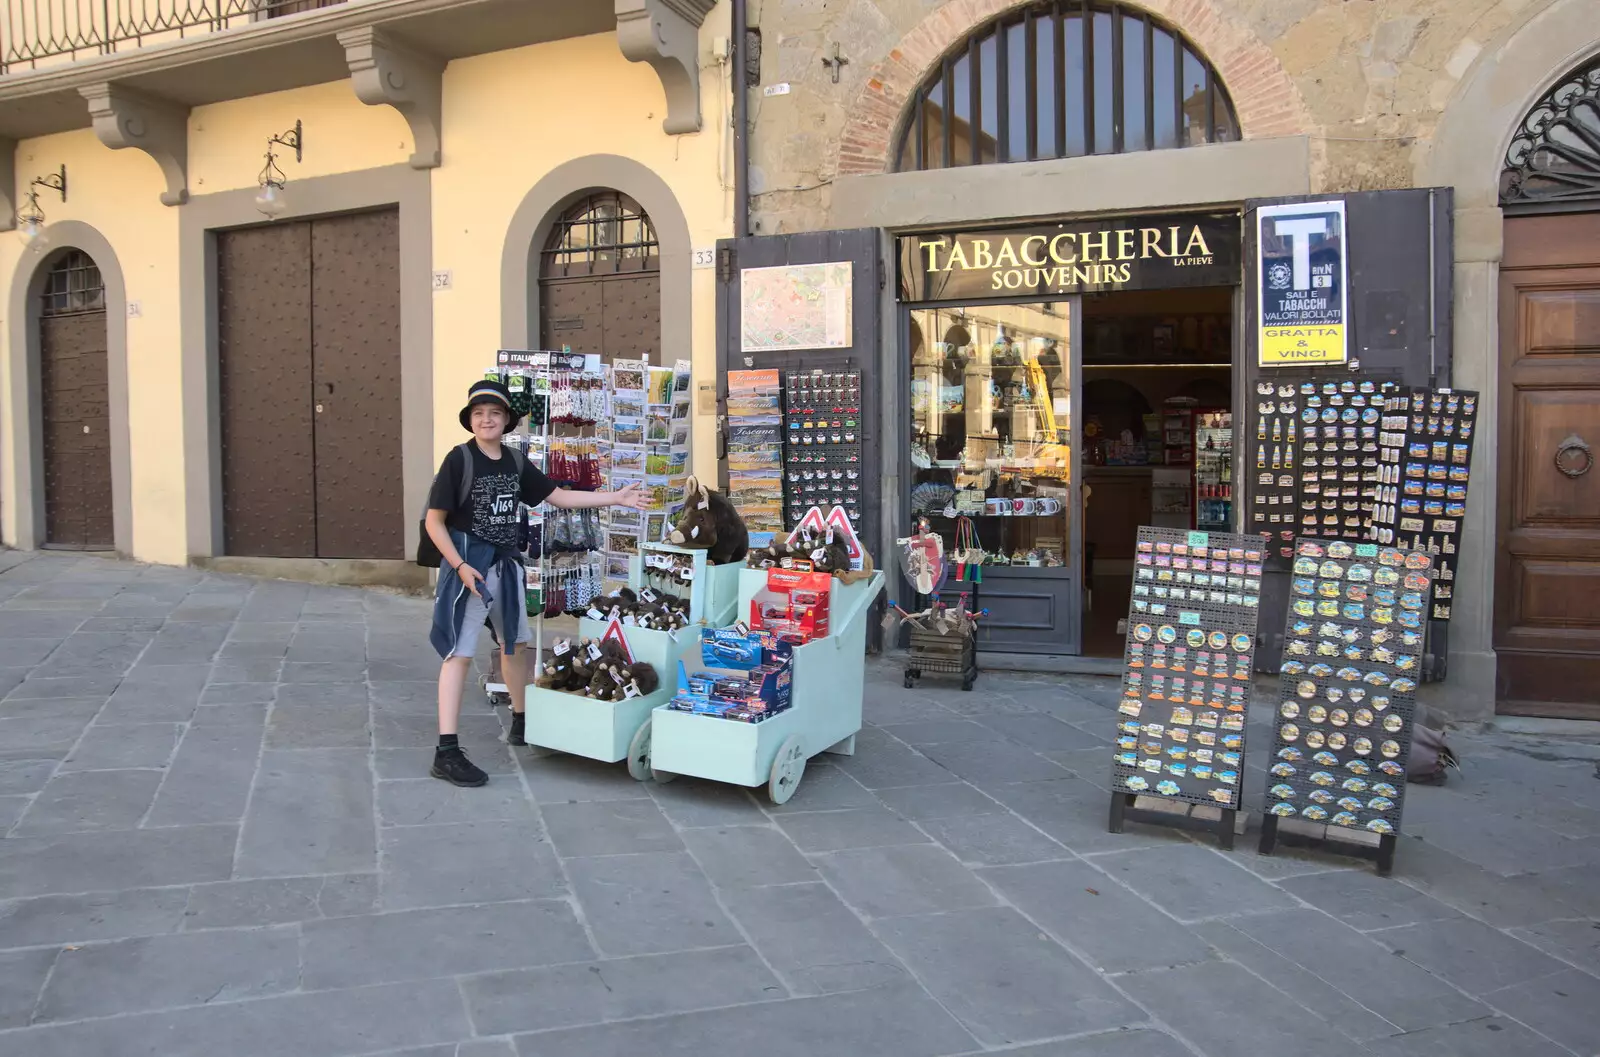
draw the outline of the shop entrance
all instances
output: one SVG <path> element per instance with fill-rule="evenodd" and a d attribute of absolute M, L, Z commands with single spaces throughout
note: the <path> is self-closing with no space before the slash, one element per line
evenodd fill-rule
<path fill-rule="evenodd" d="M 1140 525 L 1234 532 L 1233 487 L 1233 286 L 1088 294 L 1083 299 L 1081 415 L 1082 421 L 1083 654 L 1090 656 L 1121 656 L 1133 574 L 1133 545 Z"/>

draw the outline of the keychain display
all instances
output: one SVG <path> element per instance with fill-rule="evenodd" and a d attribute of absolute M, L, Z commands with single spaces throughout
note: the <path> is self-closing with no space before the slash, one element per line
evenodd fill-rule
<path fill-rule="evenodd" d="M 1173 801 L 1218 806 L 1231 812 L 1239 807 L 1245 745 L 1245 724 L 1259 613 L 1264 550 L 1260 539 L 1246 535 L 1140 527 L 1136 542 L 1134 591 L 1128 616 L 1121 700 L 1117 709 L 1117 732 L 1112 764 L 1114 812 L 1125 794 L 1156 795 Z M 1231 819 L 1225 840 L 1231 841 Z"/>
<path fill-rule="evenodd" d="M 1479 393 L 1473 391 L 1401 387 L 1389 391 L 1382 422 L 1379 482 L 1372 537 L 1381 544 L 1424 550 L 1435 556 L 1435 578 L 1430 618 L 1447 622 L 1451 615 L 1456 562 L 1465 512 Z"/>
<path fill-rule="evenodd" d="M 793 529 L 811 506 L 843 506 L 853 528 L 861 530 L 863 423 L 861 415 L 862 373 L 858 370 L 819 370 L 786 372 L 784 383 L 784 469 L 783 488 L 787 527 Z"/>
<path fill-rule="evenodd" d="M 1265 799 L 1268 816 L 1365 830 L 1387 837 L 1399 832 L 1415 713 L 1415 690 L 1421 675 L 1424 633 L 1434 575 L 1433 555 L 1364 541 L 1302 538 L 1296 542 L 1282 663 Z"/>

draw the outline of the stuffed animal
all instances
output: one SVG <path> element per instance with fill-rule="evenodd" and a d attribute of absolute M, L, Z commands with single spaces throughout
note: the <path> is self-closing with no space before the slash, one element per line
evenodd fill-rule
<path fill-rule="evenodd" d="M 660 678 L 654 667 L 647 662 L 636 662 L 628 667 L 627 673 L 632 683 L 643 696 L 654 692 L 660 685 Z"/>
<path fill-rule="evenodd" d="M 668 536 L 668 543 L 685 548 L 706 550 L 709 564 L 722 565 L 744 560 L 748 552 L 748 531 L 737 511 L 726 497 L 702 485 L 691 475 L 686 482 L 684 507 L 676 524 Z"/>

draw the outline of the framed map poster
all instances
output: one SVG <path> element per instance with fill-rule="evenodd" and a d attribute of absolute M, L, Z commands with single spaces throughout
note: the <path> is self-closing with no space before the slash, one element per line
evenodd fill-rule
<path fill-rule="evenodd" d="M 745 269 L 741 273 L 741 350 L 745 352 L 767 352 L 851 347 L 853 264 L 844 262 Z"/>

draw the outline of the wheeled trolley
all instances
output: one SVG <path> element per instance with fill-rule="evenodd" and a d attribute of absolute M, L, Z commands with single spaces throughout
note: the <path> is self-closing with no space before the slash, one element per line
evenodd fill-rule
<path fill-rule="evenodd" d="M 773 803 L 787 803 L 801 782 L 807 760 L 823 752 L 852 756 L 861 725 L 868 607 L 884 585 L 883 573 L 876 573 L 852 585 L 836 579 L 831 589 L 830 635 L 793 648 L 791 706 L 763 721 L 751 723 L 657 707 L 651 719 L 650 761 L 658 780 L 680 774 L 749 787 L 765 786 Z M 751 600 L 767 586 L 765 570 L 744 570 L 739 581 L 739 613 L 748 612 Z"/>
<path fill-rule="evenodd" d="M 975 632 L 953 630 L 947 634 L 941 634 L 933 630 L 920 630 L 914 627 L 909 630 L 909 649 L 903 682 L 906 688 L 913 688 L 924 673 L 960 675 L 962 691 L 972 691 L 978 672 Z"/>

